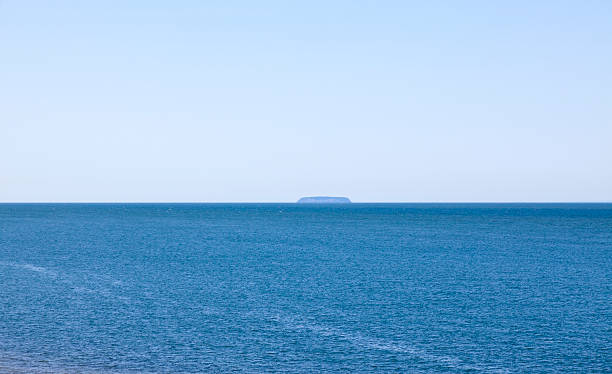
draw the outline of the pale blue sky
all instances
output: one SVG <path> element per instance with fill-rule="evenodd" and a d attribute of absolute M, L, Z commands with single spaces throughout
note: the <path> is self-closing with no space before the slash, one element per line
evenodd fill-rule
<path fill-rule="evenodd" d="M 0 1 L 0 201 L 293 201 L 305 195 L 341 195 L 359 201 L 612 201 L 612 1 L 168 1 Z"/>

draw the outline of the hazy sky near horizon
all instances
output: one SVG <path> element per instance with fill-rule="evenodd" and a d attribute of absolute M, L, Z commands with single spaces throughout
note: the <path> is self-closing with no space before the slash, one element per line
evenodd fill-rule
<path fill-rule="evenodd" d="M 0 1 L 0 201 L 292 201 L 307 195 L 342 195 L 357 201 L 612 201 L 612 2 L 608 1 L 231 1 Z"/>

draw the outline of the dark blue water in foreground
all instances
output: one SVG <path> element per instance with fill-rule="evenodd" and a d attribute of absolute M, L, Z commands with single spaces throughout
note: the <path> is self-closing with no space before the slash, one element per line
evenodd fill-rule
<path fill-rule="evenodd" d="M 284 204 L 127 204 L 0 205 L 0 373 L 90 373 L 303 372 L 612 372 L 612 204 L 534 204 L 412 204 L 319 206 Z"/>

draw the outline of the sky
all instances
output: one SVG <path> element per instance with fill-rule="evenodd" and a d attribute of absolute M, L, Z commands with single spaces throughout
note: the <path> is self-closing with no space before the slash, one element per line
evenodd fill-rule
<path fill-rule="evenodd" d="M 292 202 L 303 196 L 319 195 L 346 196 L 358 202 L 511 202 L 612 201 L 612 2 L 608 1 L 235 1 L 56 1 L 0 0 L 0 202 Z"/>

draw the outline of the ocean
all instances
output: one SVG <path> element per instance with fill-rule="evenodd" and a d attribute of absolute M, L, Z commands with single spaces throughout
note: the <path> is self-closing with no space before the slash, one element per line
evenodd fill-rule
<path fill-rule="evenodd" d="M 333 205 L 261 204 L 0 204 L 0 373 L 316 373 L 320 372 L 391 373 L 612 373 L 612 204 L 357 204 Z"/>

